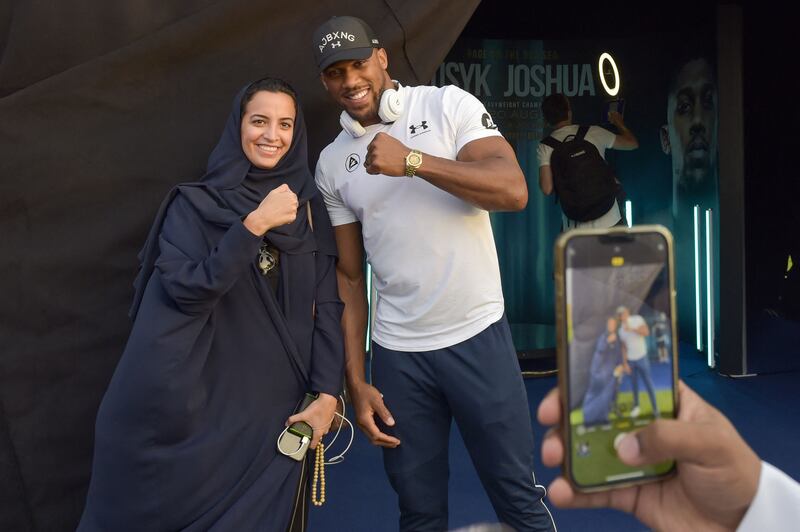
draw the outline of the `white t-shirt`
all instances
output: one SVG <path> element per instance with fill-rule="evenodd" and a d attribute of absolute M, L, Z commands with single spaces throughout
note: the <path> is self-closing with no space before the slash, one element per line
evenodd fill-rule
<path fill-rule="evenodd" d="M 562 213 L 562 220 L 565 229 L 580 227 L 590 227 L 605 228 L 615 226 L 621 219 L 619 207 L 615 200 L 610 210 L 602 216 L 594 220 L 582 222 L 572 220 Z M 596 126 L 590 126 L 584 138 L 596 147 L 601 157 L 605 160 L 605 150 L 613 147 L 616 138 L 615 134 L 603 128 Z M 540 142 L 537 151 L 539 167 L 550 165 L 553 148 Z M 577 134 L 580 125 L 572 124 L 555 130 L 549 135 L 562 142 L 567 136 Z"/>
<path fill-rule="evenodd" d="M 647 353 L 646 337 L 633 330 L 626 330 L 624 325 L 619 331 L 620 337 L 626 348 L 627 359 L 633 361 L 639 360 L 645 357 Z M 646 321 L 639 315 L 629 315 L 626 326 L 630 329 L 637 329 L 643 325 L 646 325 Z"/>
<path fill-rule="evenodd" d="M 762 461 L 762 465 L 757 492 L 736 532 L 754 532 L 796 530 L 800 521 L 800 484 L 784 473 L 770 464 Z"/>
<path fill-rule="evenodd" d="M 333 226 L 361 221 L 365 252 L 374 274 L 377 297 L 372 339 L 381 345 L 393 350 L 415 352 L 444 348 L 471 338 L 502 317 L 504 306 L 497 255 L 488 212 L 470 204 L 420 178 L 394 177 L 367 174 L 363 163 L 368 145 L 378 132 L 385 132 L 409 147 L 431 155 L 455 160 L 460 149 L 471 141 L 500 134 L 485 108 L 474 96 L 454 86 L 443 87 L 399 87 L 404 108 L 402 116 L 392 124 L 377 124 L 366 127 L 367 133 L 358 139 L 343 131 L 322 151 L 316 170 L 316 180 L 325 200 Z"/>

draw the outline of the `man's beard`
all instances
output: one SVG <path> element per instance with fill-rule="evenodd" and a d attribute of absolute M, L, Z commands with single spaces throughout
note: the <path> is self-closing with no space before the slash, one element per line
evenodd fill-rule
<path fill-rule="evenodd" d="M 709 200 L 718 193 L 717 188 L 716 168 L 710 158 L 704 161 L 702 165 L 696 159 L 691 167 L 684 166 L 682 171 L 677 180 L 677 192 L 682 201 L 698 202 L 702 203 Z"/>
<path fill-rule="evenodd" d="M 694 159 L 690 161 L 684 161 L 683 170 L 679 178 L 679 186 L 682 188 L 689 188 L 696 187 L 709 178 L 709 174 L 711 173 L 710 160 L 706 157 L 705 160 L 698 159 Z"/>
<path fill-rule="evenodd" d="M 357 111 L 352 111 L 344 107 L 344 108 L 352 118 L 359 122 L 363 122 L 378 117 L 379 99 L 377 96 L 373 96 L 370 101 L 370 105 Z"/>
<path fill-rule="evenodd" d="M 715 177 L 714 173 L 713 156 L 710 150 L 709 142 L 701 136 L 697 135 L 687 144 L 683 158 L 682 170 L 679 177 L 678 184 L 680 190 L 690 192 L 702 191 L 708 189 L 709 185 L 713 183 Z"/>

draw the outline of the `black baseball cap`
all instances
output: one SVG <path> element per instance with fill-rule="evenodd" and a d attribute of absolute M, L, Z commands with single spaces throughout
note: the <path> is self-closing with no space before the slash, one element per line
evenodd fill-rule
<path fill-rule="evenodd" d="M 371 27 L 364 21 L 358 18 L 350 16 L 333 17 L 318 27 L 314 33 L 314 54 L 319 70 L 322 71 L 330 65 L 338 61 L 347 60 L 359 60 L 368 58 L 372 53 L 372 49 L 381 47 L 378 39 Z"/>

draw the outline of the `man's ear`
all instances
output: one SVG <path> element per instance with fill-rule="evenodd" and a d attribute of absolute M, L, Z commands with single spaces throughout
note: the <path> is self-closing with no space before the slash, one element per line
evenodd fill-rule
<path fill-rule="evenodd" d="M 320 81 L 327 92 L 328 88 L 324 78 L 324 73 L 320 73 Z"/>
<path fill-rule="evenodd" d="M 663 125 L 660 129 L 660 137 L 661 145 L 663 153 L 667 155 L 671 153 L 671 147 L 669 137 L 669 132 L 668 125 Z"/>
<path fill-rule="evenodd" d="M 384 48 L 380 48 L 376 50 L 376 54 L 379 64 L 384 71 L 388 68 L 388 57 L 386 52 Z"/>

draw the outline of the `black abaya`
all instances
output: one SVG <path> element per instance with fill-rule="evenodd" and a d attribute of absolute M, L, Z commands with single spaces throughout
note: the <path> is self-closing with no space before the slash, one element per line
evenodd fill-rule
<path fill-rule="evenodd" d="M 344 354 L 340 321 L 342 306 L 337 294 L 333 232 L 325 209 L 307 167 L 304 125 L 299 107 L 291 148 L 272 171 L 253 169 L 240 149 L 239 93 L 222 137 L 209 162 L 209 172 L 200 183 L 177 186 L 164 202 L 141 255 L 142 265 L 132 312 L 134 323 L 130 338 L 101 405 L 97 418 L 92 478 L 80 531 L 109 530 L 187 530 L 286 531 L 295 501 L 302 463 L 278 454 L 275 441 L 306 390 L 337 395 L 342 383 Z M 271 190 L 286 182 L 298 196 L 300 204 L 295 222 L 266 233 L 265 238 L 281 251 L 280 280 L 276 294 L 257 267 L 257 257 L 262 238 L 249 232 L 241 221 Z M 306 201 L 310 202 L 314 229 L 308 223 Z"/>

